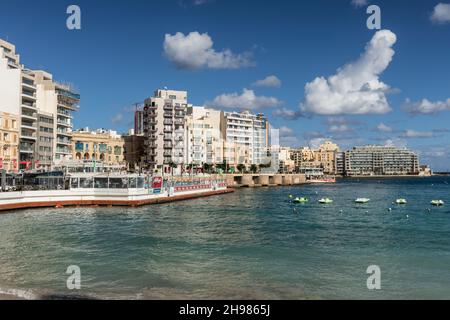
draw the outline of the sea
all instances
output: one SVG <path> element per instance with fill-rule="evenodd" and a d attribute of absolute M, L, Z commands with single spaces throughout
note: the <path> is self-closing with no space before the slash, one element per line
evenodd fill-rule
<path fill-rule="evenodd" d="M 335 184 L 307 185 L 284 187 L 237 189 L 234 193 L 206 198 L 134 208 L 54 208 L 5 212 L 0 215 L 0 295 L 26 299 L 246 299 L 450 299 L 450 177 L 430 177 L 426 178 L 356 179 L 341 179 Z M 290 196 L 309 198 L 306 204 L 293 204 Z M 430 200 L 444 200 L 445 206 L 431 207 Z M 333 204 L 322 205 L 317 200 L 327 197 L 333 199 Z M 355 204 L 355 198 L 370 198 L 367 204 Z M 406 205 L 393 204 L 400 197 L 409 201 Z"/>

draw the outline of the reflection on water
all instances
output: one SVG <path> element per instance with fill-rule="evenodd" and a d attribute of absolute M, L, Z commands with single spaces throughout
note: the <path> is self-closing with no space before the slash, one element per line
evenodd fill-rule
<path fill-rule="evenodd" d="M 432 208 L 428 203 L 433 199 L 442 199 L 450 204 L 448 179 L 444 178 L 419 179 L 342 181 L 333 185 L 307 186 L 279 188 L 244 189 L 228 195 L 139 208 L 85 208 L 29 210 L 0 215 L 0 295 L 6 291 L 22 293 L 28 298 L 44 297 L 53 298 L 72 296 L 78 298 L 179 299 L 243 299 L 418 298 L 450 298 L 450 213 L 448 207 Z M 82 273 L 82 290 L 73 292 L 66 289 L 66 270 L 69 265 L 79 265 Z M 366 268 L 373 264 L 379 265 L 382 273 L 382 291 L 368 291 Z M 289 194 L 309 197 L 310 203 L 296 206 L 289 201 Z M 357 205 L 353 202 L 358 196 L 372 199 L 368 204 Z M 333 205 L 321 205 L 316 201 L 326 196 L 334 200 Z M 408 206 L 399 206 L 391 203 L 398 198 L 408 198 Z"/>

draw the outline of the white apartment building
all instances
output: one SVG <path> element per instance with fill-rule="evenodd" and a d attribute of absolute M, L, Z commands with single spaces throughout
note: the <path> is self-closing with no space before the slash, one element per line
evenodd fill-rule
<path fill-rule="evenodd" d="M 188 107 L 186 121 L 186 148 L 187 152 L 186 163 L 189 164 L 201 165 L 206 164 L 218 164 L 223 163 L 223 151 L 226 134 L 224 112 L 217 110 L 193 106 L 195 107 Z"/>
<path fill-rule="evenodd" d="M 19 159 L 20 169 L 49 169 L 54 161 L 62 160 L 71 158 L 70 144 L 72 127 L 72 112 L 77 110 L 80 97 L 70 86 L 53 82 L 52 75 L 44 71 L 26 69 L 20 62 L 20 57 L 17 53 L 14 45 L 0 39 L 0 111 L 19 116 L 19 134 L 20 138 L 19 149 Z"/>
<path fill-rule="evenodd" d="M 155 91 L 154 96 L 145 100 L 143 124 L 144 124 L 145 146 L 145 162 L 149 170 L 159 169 L 167 173 L 180 173 L 184 164 L 186 163 L 185 133 L 185 119 L 188 106 L 187 91 L 177 91 L 164 89 Z"/>
<path fill-rule="evenodd" d="M 257 165 L 269 163 L 267 156 L 269 145 L 269 124 L 267 118 L 262 114 L 254 115 L 247 111 L 242 112 L 225 112 L 226 126 L 226 139 L 227 145 L 225 155 L 225 159 L 229 165 L 234 165 L 243 164 L 247 166 L 254 164 Z"/>

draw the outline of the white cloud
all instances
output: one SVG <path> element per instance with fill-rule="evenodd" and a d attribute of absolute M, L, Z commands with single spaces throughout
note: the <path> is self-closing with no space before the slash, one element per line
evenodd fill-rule
<path fill-rule="evenodd" d="M 331 125 L 328 129 L 329 132 L 332 133 L 346 133 L 351 132 L 354 130 L 347 125 L 345 124 L 341 124 L 339 125 Z"/>
<path fill-rule="evenodd" d="M 290 128 L 285 126 L 282 126 L 279 130 L 280 137 L 291 137 L 295 136 L 294 130 Z"/>
<path fill-rule="evenodd" d="M 272 75 L 268 76 L 264 79 L 256 81 L 254 84 L 254 86 L 261 87 L 273 87 L 277 88 L 281 87 L 282 84 L 280 79 L 276 76 L 275 75 Z"/>
<path fill-rule="evenodd" d="M 435 6 L 434 10 L 431 16 L 431 20 L 434 22 L 439 23 L 450 23 L 450 4 L 440 3 L 439 4 Z"/>
<path fill-rule="evenodd" d="M 376 128 L 377 131 L 387 133 L 392 132 L 393 130 L 392 128 L 388 126 L 383 123 L 380 123 Z"/>
<path fill-rule="evenodd" d="M 402 137 L 407 138 L 430 138 L 434 137 L 434 133 L 430 131 L 419 131 L 407 129 L 403 134 Z"/>
<path fill-rule="evenodd" d="M 211 102 L 207 102 L 206 104 L 217 108 L 231 108 L 245 110 L 255 110 L 274 107 L 278 106 L 282 103 L 278 99 L 273 97 L 259 96 L 255 95 L 254 90 L 243 89 L 242 94 L 235 93 L 225 94 L 218 96 Z"/>
<path fill-rule="evenodd" d="M 253 65 L 250 59 L 250 53 L 236 54 L 227 49 L 219 52 L 213 48 L 213 42 L 210 36 L 206 33 L 192 32 L 187 35 L 179 32 L 174 35 L 166 34 L 164 44 L 164 51 L 167 58 L 171 61 L 179 68 L 192 70 L 204 68 L 217 69 L 236 69 Z"/>
<path fill-rule="evenodd" d="M 401 139 L 390 139 L 385 141 L 385 146 L 394 147 L 401 149 L 405 149 L 407 146 L 407 142 L 405 140 Z"/>
<path fill-rule="evenodd" d="M 396 41 L 396 35 L 388 30 L 382 30 L 377 32 L 366 46 L 365 51 L 357 61 L 348 64 L 338 70 L 336 75 L 331 76 L 327 79 L 323 77 L 318 77 L 313 81 L 305 85 L 305 100 L 300 106 L 302 111 L 324 115 L 355 114 L 383 114 L 391 111 L 386 95 L 390 87 L 379 80 L 379 76 L 385 71 L 391 62 L 395 52 L 392 48 Z"/>
<path fill-rule="evenodd" d="M 296 111 L 289 109 L 283 107 L 276 110 L 273 113 L 274 116 L 277 117 L 283 118 L 287 120 L 295 120 L 299 118 L 305 116 L 299 111 L 301 110 Z"/>
<path fill-rule="evenodd" d="M 323 138 L 315 138 L 309 141 L 309 147 L 313 149 L 319 149 L 319 147 L 327 141 L 329 141 L 329 139 Z"/>
<path fill-rule="evenodd" d="M 411 102 L 408 98 L 403 107 L 405 111 L 414 114 L 430 114 L 437 113 L 441 111 L 446 111 L 450 110 L 450 98 L 444 102 L 442 101 L 432 102 L 427 99 L 422 100 L 417 102 Z"/>
<path fill-rule="evenodd" d="M 122 113 L 118 113 L 118 114 L 114 116 L 111 120 L 112 123 L 114 124 L 118 124 L 122 122 L 124 118 L 124 117 Z"/>
<path fill-rule="evenodd" d="M 368 0 L 352 0 L 352 5 L 354 5 L 356 7 L 362 7 L 368 5 Z"/>

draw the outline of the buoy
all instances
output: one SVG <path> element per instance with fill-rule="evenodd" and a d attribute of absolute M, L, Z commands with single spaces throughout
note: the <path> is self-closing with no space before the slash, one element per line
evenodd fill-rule
<path fill-rule="evenodd" d="M 406 215 L 406 218 L 409 218 L 409 215 Z"/>
<path fill-rule="evenodd" d="M 392 211 L 392 208 L 389 208 L 388 211 Z"/>

